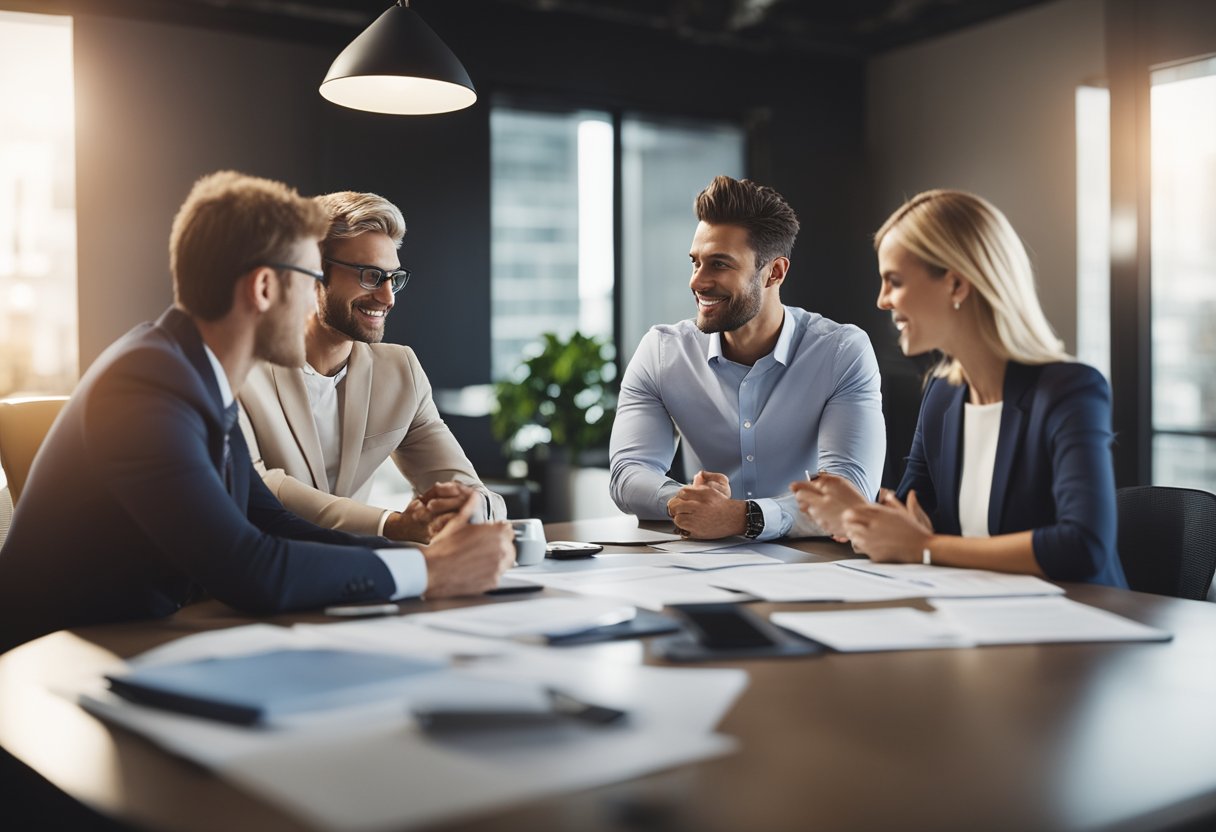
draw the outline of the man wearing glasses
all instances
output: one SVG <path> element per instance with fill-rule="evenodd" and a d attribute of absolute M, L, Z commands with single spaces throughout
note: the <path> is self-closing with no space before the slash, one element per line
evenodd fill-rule
<path fill-rule="evenodd" d="M 321 251 L 325 278 L 316 288 L 316 309 L 308 319 L 306 339 L 307 362 L 300 368 L 265 362 L 253 369 L 240 397 L 248 421 L 242 421 L 253 458 L 270 490 L 293 512 L 321 526 L 405 541 L 428 542 L 474 493 L 478 495 L 474 520 L 505 518 L 503 499 L 486 489 L 433 403 L 430 384 L 413 351 L 407 346 L 382 343 L 386 321 L 399 291 L 407 285 L 411 273 L 400 266 L 399 251 L 406 229 L 400 209 L 382 197 L 371 193 L 339 192 L 315 198 L 331 220 Z M 413 487 L 416 496 L 399 512 L 367 505 L 374 473 L 389 456 Z"/>
<path fill-rule="evenodd" d="M 862 330 L 780 302 L 799 223 L 793 210 L 775 189 L 718 175 L 694 202 L 698 223 L 689 253 L 692 271 L 689 285 L 696 307 L 696 319 L 653 327 L 641 341 L 624 375 L 611 438 L 611 494 L 618 507 L 643 519 L 670 519 L 690 538 L 713 539 L 739 535 L 761 540 L 826 534 L 801 512 L 789 484 L 819 470 L 840 474 L 869 496 L 877 493 L 885 454 L 885 436 L 877 362 L 868 339 Z M 683 444 L 685 465 L 694 476 L 688 485 L 667 477 L 678 441 Z"/>
<path fill-rule="evenodd" d="M 316 281 L 323 281 L 319 245 L 329 222 L 324 210 L 281 183 L 223 171 L 198 180 L 174 221 L 169 245 L 175 302 L 156 322 L 138 325 L 95 359 L 42 444 L 17 505 L 0 560 L 0 652 L 43 633 L 68 627 L 170 615 L 189 602 L 209 596 L 246 612 L 263 613 L 417 596 L 440 597 L 485 592 L 514 559 L 509 525 L 466 523 L 477 502 L 472 498 L 427 547 L 395 548 L 388 540 L 321 528 L 290 513 L 274 498 L 255 471 L 237 421 L 236 398 L 258 359 L 297 367 L 305 361 L 304 328 Z"/>

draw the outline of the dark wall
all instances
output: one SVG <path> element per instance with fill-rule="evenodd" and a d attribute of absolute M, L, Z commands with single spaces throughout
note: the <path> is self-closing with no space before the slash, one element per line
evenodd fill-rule
<path fill-rule="evenodd" d="M 75 17 L 78 130 L 78 216 L 82 371 L 112 339 L 136 323 L 156 316 L 171 300 L 166 243 L 173 215 L 196 177 L 224 167 L 284 180 L 307 194 L 343 189 L 376 190 L 402 207 L 409 227 L 402 260 L 415 274 L 390 318 L 388 338 L 414 346 L 437 389 L 489 382 L 490 258 L 489 110 L 495 93 L 521 94 L 556 103 L 732 120 L 749 126 L 749 173 L 785 194 L 804 222 L 784 300 L 847 321 L 869 302 L 871 267 L 860 214 L 867 183 L 862 161 L 863 71 L 857 61 L 810 59 L 779 52 L 692 43 L 666 34 L 522 9 L 501 9 L 476 0 L 413 5 L 463 60 L 481 95 L 475 106 L 462 112 L 426 117 L 391 117 L 344 110 L 323 100 L 315 91 L 331 60 L 356 31 L 257 34 L 218 13 L 191 25 L 84 14 Z M 485 425 L 472 425 L 467 440 L 492 448 Z"/>

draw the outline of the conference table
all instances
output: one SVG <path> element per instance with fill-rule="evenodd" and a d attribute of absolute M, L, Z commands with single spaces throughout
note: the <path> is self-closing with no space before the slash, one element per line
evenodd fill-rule
<path fill-rule="evenodd" d="M 850 654 L 828 652 L 814 657 L 724 663 L 749 673 L 749 685 L 717 729 L 740 742 L 736 753 L 623 782 L 510 807 L 437 827 L 454 830 L 788 830 L 1155 830 L 1216 824 L 1216 604 L 1078 584 L 1064 584 L 1068 597 L 1174 633 L 1170 642 L 1031 645 Z M 101 721 L 53 691 L 67 679 L 114 669 L 119 660 L 188 634 L 254 621 L 217 602 L 207 600 L 166 619 L 59 631 L 0 656 L 0 746 L 71 797 L 120 822 L 156 830 L 304 830 L 300 821 L 128 731 Z M 549 540 L 623 540 L 639 532 L 632 517 L 548 525 Z M 853 556 L 847 547 L 825 540 L 789 541 L 807 561 Z M 754 611 L 840 609 L 844 604 L 753 604 Z M 461 605 L 468 601 L 403 603 L 403 614 Z M 324 622 L 323 615 L 299 614 L 263 619 L 271 623 Z M 588 648 L 620 662 L 622 642 Z M 626 660 L 662 663 L 640 646 Z"/>

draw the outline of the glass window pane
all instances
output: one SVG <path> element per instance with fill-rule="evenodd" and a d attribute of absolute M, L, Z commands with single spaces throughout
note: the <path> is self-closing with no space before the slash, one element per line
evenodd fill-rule
<path fill-rule="evenodd" d="M 1078 270 L 1077 285 L 1077 356 L 1079 360 L 1097 368 L 1109 379 L 1110 373 L 1110 138 L 1109 92 L 1106 88 L 1083 86 L 1077 88 L 1076 97 Z"/>
<path fill-rule="evenodd" d="M 491 113 L 491 219 L 492 373 L 495 380 L 509 378 L 541 333 L 553 331 L 566 338 L 576 329 L 584 334 L 612 337 L 614 273 L 613 206 L 613 130 L 609 114 L 596 111 L 549 112 L 495 106 Z"/>
<path fill-rule="evenodd" d="M 1158 429 L 1216 431 L 1216 277 L 1216 58 L 1153 72 L 1151 99 L 1152 188 L 1152 262 L 1153 428 Z M 1187 465 L 1189 471 L 1212 458 L 1201 456 Z M 1162 436 L 1163 449 L 1175 447 Z"/>
<path fill-rule="evenodd" d="M 0 396 L 25 393 L 68 393 L 77 378 L 77 292 L 74 145 L 74 103 L 71 18 L 56 16 L 0 12 Z"/>
<path fill-rule="evenodd" d="M 622 122 L 623 236 L 621 366 L 627 364 L 643 334 L 654 324 L 676 322 L 696 313 L 688 285 L 690 274 L 688 250 L 696 225 L 692 207 L 694 198 L 715 175 L 723 174 L 738 178 L 744 176 L 745 134 L 738 126 L 712 123 L 689 123 L 628 116 Z"/>
<path fill-rule="evenodd" d="M 1196 488 L 1216 493 L 1216 441 L 1205 437 L 1158 434 L 1153 439 L 1153 483 L 1157 485 Z"/>

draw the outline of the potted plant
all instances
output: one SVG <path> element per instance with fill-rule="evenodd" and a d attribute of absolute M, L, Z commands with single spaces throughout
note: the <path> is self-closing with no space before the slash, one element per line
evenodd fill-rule
<path fill-rule="evenodd" d="M 562 503 L 563 496 L 570 493 L 569 481 L 576 466 L 606 466 L 608 444 L 616 405 L 614 349 L 608 340 L 575 332 L 567 340 L 550 331 L 542 334 L 538 352 L 520 363 L 512 379 L 495 384 L 496 402 L 491 411 L 491 430 L 511 459 L 527 458 L 546 466 L 545 496 L 550 515 L 568 520 L 569 506 Z"/>

